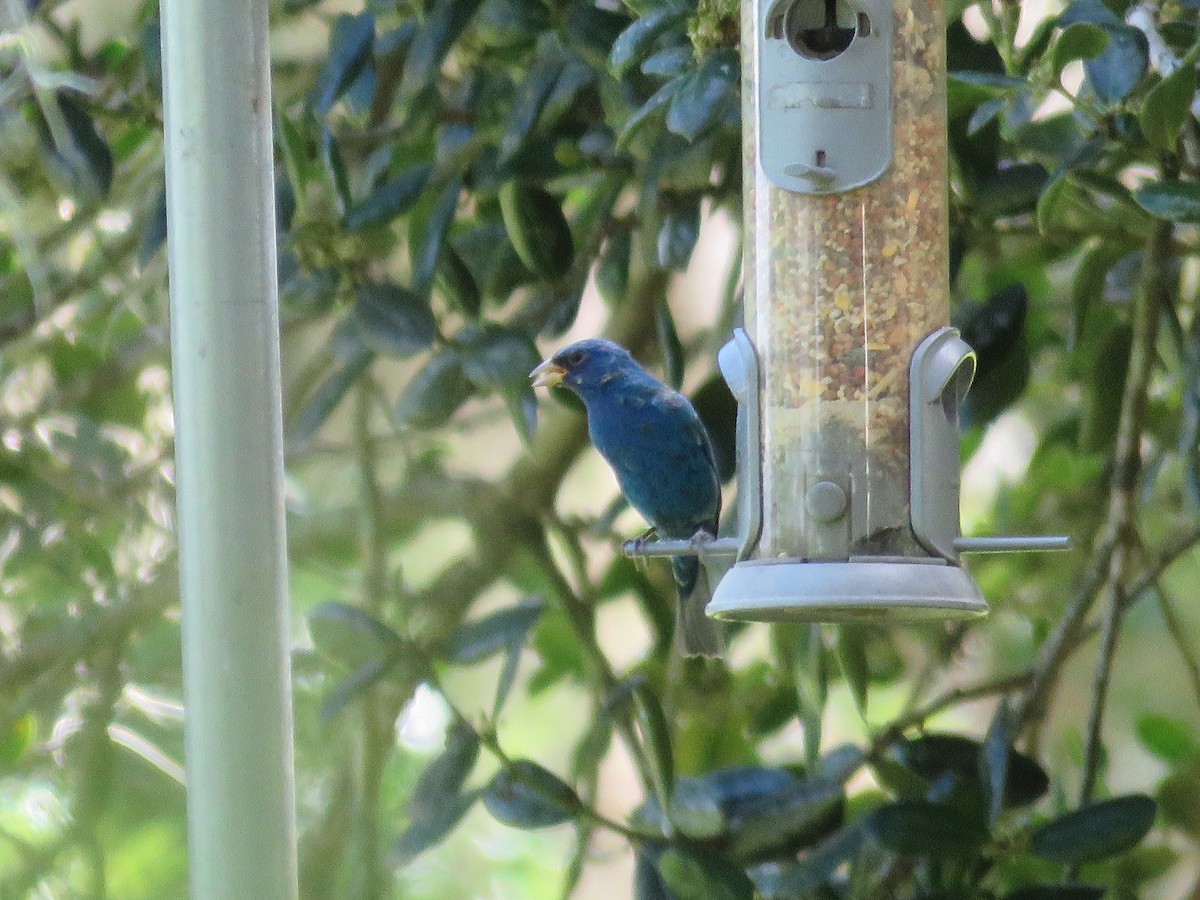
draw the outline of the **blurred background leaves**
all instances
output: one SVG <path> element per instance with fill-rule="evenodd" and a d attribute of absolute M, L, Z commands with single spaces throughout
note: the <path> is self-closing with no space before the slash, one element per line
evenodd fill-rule
<path fill-rule="evenodd" d="M 948 4 L 954 319 L 980 355 L 965 421 L 964 521 L 969 531 L 1072 533 L 1076 553 L 972 560 L 994 613 L 985 623 L 900 629 L 741 628 L 727 663 L 684 662 L 671 656 L 673 586 L 664 565 L 638 569 L 618 549 L 641 528 L 587 444 L 583 417 L 567 397 L 536 401 L 525 375 L 546 351 L 576 336 L 607 333 L 694 397 L 731 478 L 734 405 L 715 368 L 715 352 L 740 316 L 741 170 L 737 4 L 715 0 L 429 0 L 278 0 L 272 4 L 279 270 L 283 314 L 301 877 L 304 897 L 1001 898 L 1188 896 L 1197 893 L 1200 789 L 1196 588 L 1200 501 L 1200 133 L 1196 101 L 1197 11 L 1192 3 Z M 160 898 L 185 895 L 186 857 L 164 248 L 166 236 L 157 11 L 148 1 L 10 3 L 0 113 L 0 896 Z"/>

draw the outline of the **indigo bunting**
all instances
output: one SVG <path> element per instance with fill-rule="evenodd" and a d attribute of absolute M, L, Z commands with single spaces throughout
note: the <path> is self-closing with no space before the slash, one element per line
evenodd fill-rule
<path fill-rule="evenodd" d="M 564 386 L 577 394 L 586 407 L 589 435 L 594 445 L 610 465 L 626 498 L 662 538 L 691 540 L 701 532 L 716 537 L 721 498 L 720 485 L 709 435 L 689 400 L 644 370 L 621 345 L 602 339 L 586 339 L 563 348 L 531 372 L 534 387 Z M 680 597 L 677 613 L 677 642 L 685 655 L 717 656 L 723 651 L 723 639 L 718 624 L 703 613 L 711 593 L 705 569 L 697 557 L 673 557 L 672 566 Z"/>

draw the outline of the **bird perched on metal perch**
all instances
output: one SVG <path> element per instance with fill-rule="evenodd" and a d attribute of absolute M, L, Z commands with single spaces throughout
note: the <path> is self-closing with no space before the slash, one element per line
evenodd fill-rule
<path fill-rule="evenodd" d="M 690 541 L 699 546 L 716 536 L 721 502 L 720 483 L 708 432 L 688 399 L 650 374 L 620 345 L 604 339 L 585 339 L 563 348 L 530 372 L 534 387 L 562 386 L 574 392 L 585 405 L 591 442 L 610 465 L 626 498 L 662 538 Z M 706 572 L 698 555 L 672 557 L 672 567 L 679 594 L 676 640 L 685 656 L 720 656 L 725 641 L 718 624 L 703 612 L 712 594 Z"/>

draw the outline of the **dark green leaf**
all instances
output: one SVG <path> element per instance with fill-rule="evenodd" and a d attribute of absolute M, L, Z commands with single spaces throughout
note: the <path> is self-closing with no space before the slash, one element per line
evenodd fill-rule
<path fill-rule="evenodd" d="M 407 102 L 412 102 L 433 82 L 449 49 L 456 41 L 478 7 L 480 0 L 436 0 L 432 9 L 415 37 L 405 60 L 400 92 L 401 98 Z"/>
<path fill-rule="evenodd" d="M 1007 790 L 1008 769 L 1011 756 L 1012 731 L 1010 713 L 1007 698 L 1003 698 L 998 705 L 984 740 L 980 761 L 982 781 L 987 792 L 989 811 L 989 823 L 994 826 L 1004 806 Z"/>
<path fill-rule="evenodd" d="M 1152 713 L 1144 713 L 1136 719 L 1135 728 L 1139 740 L 1146 749 L 1163 761 L 1174 764 L 1200 758 L 1200 744 L 1196 740 L 1195 729 L 1185 721 Z"/>
<path fill-rule="evenodd" d="M 1125 25 L 1104 26 L 1109 35 L 1109 43 L 1103 53 L 1084 62 L 1084 69 L 1093 88 L 1101 99 L 1109 104 L 1117 104 L 1132 92 L 1146 71 L 1148 64 L 1148 46 L 1146 37 L 1140 30 Z"/>
<path fill-rule="evenodd" d="M 784 851 L 813 843 L 840 826 L 844 808 L 844 792 L 838 783 L 820 776 L 801 781 L 793 779 L 793 783 L 767 794 L 756 797 L 745 796 L 735 805 L 721 804 L 728 821 L 724 851 L 729 858 L 747 862 L 772 857 Z"/>
<path fill-rule="evenodd" d="M 545 608 L 544 602 L 536 598 L 526 598 L 514 606 L 491 613 L 478 620 L 461 625 L 452 635 L 446 657 L 453 663 L 468 665 L 476 663 L 496 653 L 511 647 L 523 645 L 530 631 Z"/>
<path fill-rule="evenodd" d="M 462 403 L 472 394 L 472 388 L 454 351 L 444 351 L 432 357 L 409 381 L 397 402 L 395 413 L 396 423 L 402 427 L 425 429 L 438 428 L 445 424 Z"/>
<path fill-rule="evenodd" d="M 527 385 L 521 388 L 505 391 L 504 397 L 510 416 L 522 440 L 527 446 L 531 445 L 536 431 L 537 421 L 537 398 L 531 387 Z"/>
<path fill-rule="evenodd" d="M 411 257 L 411 274 L 413 290 L 420 294 L 425 294 L 433 282 L 448 232 L 456 214 L 462 183 L 460 179 L 454 178 L 443 189 L 433 202 L 428 215 L 421 221 L 414 219 L 410 223 L 410 235 L 409 246 Z"/>
<path fill-rule="evenodd" d="M 863 840 L 863 829 L 855 824 L 832 834 L 818 845 L 805 853 L 801 862 L 786 864 L 780 869 L 769 890 L 760 889 L 765 900 L 802 900 L 809 897 L 811 892 L 828 882 L 838 867 L 856 855 Z"/>
<path fill-rule="evenodd" d="M 694 58 L 694 49 L 689 45 L 668 47 L 649 56 L 641 64 L 641 71 L 647 75 L 662 77 L 673 77 L 682 73 L 685 68 Z"/>
<path fill-rule="evenodd" d="M 1100 900 L 1106 895 L 1106 888 L 1102 886 L 1073 884 L 1044 884 L 1025 887 L 1004 896 L 1004 900 Z"/>
<path fill-rule="evenodd" d="M 642 684 L 634 689 L 633 696 L 643 741 L 649 754 L 649 761 L 655 789 L 662 807 L 667 810 L 675 781 L 674 766 L 670 729 L 657 697 L 646 685 Z"/>
<path fill-rule="evenodd" d="M 1195 97 L 1197 82 L 1195 65 L 1184 64 L 1153 87 L 1145 97 L 1139 116 L 1141 130 L 1150 144 L 1158 150 L 1174 151 L 1177 139 L 1184 124 L 1190 117 L 1190 107 Z"/>
<path fill-rule="evenodd" d="M 723 832 L 726 822 L 719 800 L 711 785 L 706 779 L 680 775 L 675 781 L 667 806 L 668 818 L 678 831 L 686 837 L 699 840 L 717 837 Z"/>
<path fill-rule="evenodd" d="M 319 429 L 353 386 L 368 368 L 374 356 L 368 351 L 357 354 L 332 373 L 315 389 L 302 407 L 294 422 L 291 432 L 291 440 L 297 444 L 306 443 Z"/>
<path fill-rule="evenodd" d="M 563 70 L 564 60 L 560 55 L 538 56 L 517 89 L 505 131 L 500 142 L 499 163 L 503 165 L 511 160 L 523 147 L 526 139 L 537 123 L 543 109 Z"/>
<path fill-rule="evenodd" d="M 308 627 L 315 647 L 323 656 L 348 670 L 353 670 L 369 662 L 392 659 L 402 650 L 402 640 L 394 630 L 370 614 L 356 607 L 336 601 L 326 601 L 313 608 L 308 615 Z"/>
<path fill-rule="evenodd" d="M 700 207 L 698 203 L 683 211 L 669 213 L 663 217 L 657 240 L 657 254 L 659 265 L 665 268 L 681 271 L 686 270 L 698 237 L 700 228 Z"/>
<path fill-rule="evenodd" d="M 664 882 L 673 893 L 682 898 L 703 898 L 707 900 L 752 900 L 754 893 L 753 884 L 744 872 L 718 858 L 673 848 L 665 851 L 658 859 L 657 868 Z"/>
<path fill-rule="evenodd" d="M 982 824 L 947 805 L 915 800 L 905 800 L 879 807 L 867 816 L 864 822 L 867 833 L 889 850 L 908 855 L 942 858 L 966 857 L 974 854 L 987 842 L 989 834 Z"/>
<path fill-rule="evenodd" d="M 615 75 L 620 76 L 647 56 L 657 38 L 680 23 L 687 16 L 683 10 L 664 6 L 650 11 L 633 22 L 619 35 L 613 44 L 609 59 L 609 65 Z"/>
<path fill-rule="evenodd" d="M 684 75 L 672 98 L 665 121 L 668 130 L 691 142 L 715 127 L 732 107 L 737 98 L 737 56 L 731 51 L 714 51 L 704 61 L 697 71 Z"/>
<path fill-rule="evenodd" d="M 336 682 L 322 700 L 318 712 L 319 719 L 324 722 L 331 720 L 359 696 L 372 687 L 391 671 L 396 661 L 395 659 L 378 658 L 364 662 L 348 675 Z"/>
<path fill-rule="evenodd" d="M 36 736 L 36 718 L 33 713 L 27 712 L 3 723 L 0 727 L 0 771 L 6 775 L 21 759 L 25 753 L 32 745 Z"/>
<path fill-rule="evenodd" d="M 678 900 L 677 896 L 672 892 L 663 880 L 654 863 L 645 852 L 637 851 L 635 855 L 635 860 L 633 894 L 635 900 Z"/>
<path fill-rule="evenodd" d="M 481 789 L 455 797 L 435 808 L 428 817 L 413 821 L 396 842 L 393 853 L 393 860 L 396 866 L 406 865 L 426 850 L 441 842 L 462 819 L 482 794 Z"/>
<path fill-rule="evenodd" d="M 1178 767 L 1159 782 L 1156 792 L 1160 812 L 1165 823 L 1195 838 L 1200 836 L 1200 761 L 1192 761 Z"/>
<path fill-rule="evenodd" d="M 146 219 L 140 237 L 138 251 L 138 263 L 141 268 L 148 266 L 160 247 L 165 243 L 167 236 L 167 216 L 165 186 L 158 196 L 153 210 Z"/>
<path fill-rule="evenodd" d="M 1193 224 L 1200 223 L 1200 182 L 1159 181 L 1150 183 L 1135 191 L 1133 195 L 1137 203 L 1148 212 L 1159 218 L 1171 221 Z"/>
<path fill-rule="evenodd" d="M 419 164 L 380 184 L 360 203 L 354 206 L 346 215 L 345 224 L 349 229 L 361 229 L 384 225 L 406 212 L 415 204 L 428 180 L 433 166 L 426 164 Z"/>
<path fill-rule="evenodd" d="M 1153 824 L 1157 809 L 1155 801 L 1146 795 L 1132 794 L 1101 801 L 1078 809 L 1050 821 L 1035 832 L 1030 840 L 1030 848 L 1035 855 L 1047 861 L 1063 864 L 1075 864 L 1103 859 L 1129 849 L 1139 843 L 1146 835 Z"/>
<path fill-rule="evenodd" d="M 595 278 L 597 287 L 604 300 L 611 305 L 616 305 L 623 301 L 628 282 L 630 256 L 632 245 L 631 230 L 625 229 L 618 232 L 609 239 L 602 252 L 596 270 Z"/>
<path fill-rule="evenodd" d="M 574 242 L 569 225 L 557 200 L 543 190 L 511 180 L 501 187 L 499 197 L 505 226 L 510 239 L 522 262 L 533 272 L 548 281 L 554 281 L 566 275 L 574 261 Z"/>
<path fill-rule="evenodd" d="M 935 781 L 947 772 L 967 780 L 979 780 L 978 760 L 981 754 L 981 743 L 961 735 L 929 733 L 920 737 L 901 742 L 893 748 L 894 755 L 903 765 L 927 781 Z M 1006 773 L 1005 806 L 1010 807 L 1026 805 L 1044 796 L 1049 788 L 1049 778 L 1036 762 L 1023 754 L 1011 751 Z"/>
<path fill-rule="evenodd" d="M 1072 23 L 1060 32 L 1051 49 L 1052 68 L 1054 82 L 1058 81 L 1064 68 L 1073 61 L 1093 59 L 1104 52 L 1110 41 L 1109 33 L 1105 29 L 1094 23 L 1081 21 Z"/>
<path fill-rule="evenodd" d="M 550 23 L 549 9 L 544 4 L 535 0 L 484 0 L 475 17 L 475 31 L 487 46 L 506 49 L 532 44 Z"/>
<path fill-rule="evenodd" d="M 431 346 L 437 332 L 437 323 L 427 303 L 409 290 L 393 284 L 363 284 L 356 290 L 356 313 L 365 330 L 363 336 L 368 346 L 379 352 L 403 356 L 410 355 Z"/>
<path fill-rule="evenodd" d="M 344 14 L 338 16 L 333 25 L 330 38 L 329 55 L 312 94 L 312 105 L 317 116 L 323 116 L 345 92 L 371 61 L 375 29 L 374 15 L 368 11 L 356 16 Z"/>
<path fill-rule="evenodd" d="M 462 720 L 455 720 L 447 731 L 445 749 L 426 766 L 414 785 L 407 811 L 410 819 L 416 821 L 433 819 L 441 807 L 454 802 L 474 767 L 479 755 L 479 737 L 470 724 Z"/>
<path fill-rule="evenodd" d="M 484 793 L 484 805 L 497 820 L 516 828 L 533 829 L 551 826 L 570 820 L 580 809 L 580 801 L 572 788 L 552 773 L 531 760 L 517 759 L 495 776 Z"/>
<path fill-rule="evenodd" d="M 435 289 L 456 306 L 462 312 L 472 318 L 479 318 L 482 303 L 480 290 L 473 274 L 453 245 L 447 241 L 443 246 L 434 281 Z"/>
<path fill-rule="evenodd" d="M 864 626 L 842 625 L 837 628 L 836 654 L 845 680 L 860 714 L 865 716 L 867 708 L 870 674 L 866 651 L 868 634 Z"/>
<path fill-rule="evenodd" d="M 62 135 L 52 134 L 48 126 L 43 123 L 39 129 L 43 144 L 48 148 L 52 165 L 67 180 L 64 189 L 87 202 L 98 202 L 107 196 L 113 180 L 114 159 L 106 139 L 98 129 L 89 112 L 69 92 L 61 91 L 54 96 L 66 133 Z M 60 137 L 65 143 L 58 144 Z"/>
<path fill-rule="evenodd" d="M 529 374 L 541 361 L 536 347 L 526 333 L 506 326 L 489 324 L 479 328 L 464 329 L 458 337 L 461 341 L 460 356 L 466 376 L 481 389 L 518 393 L 529 386 Z"/>
<path fill-rule="evenodd" d="M 675 327 L 674 320 L 665 297 L 659 297 L 655 304 L 655 327 L 656 335 L 663 358 L 665 380 L 668 384 L 677 389 L 683 384 L 685 355 Z"/>
<path fill-rule="evenodd" d="M 618 146 L 624 146 L 651 116 L 671 102 L 683 85 L 686 76 L 681 75 L 664 84 L 639 108 L 624 122 L 618 140 Z"/>

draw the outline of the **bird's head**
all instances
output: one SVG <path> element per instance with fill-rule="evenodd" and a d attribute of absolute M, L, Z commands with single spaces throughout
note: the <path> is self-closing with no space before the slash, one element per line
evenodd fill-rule
<path fill-rule="evenodd" d="M 535 368 L 530 374 L 534 387 L 552 387 L 560 385 L 581 394 L 586 394 L 600 389 L 633 363 L 631 355 L 621 346 L 611 341 L 596 338 L 578 341 L 563 348 Z"/>

